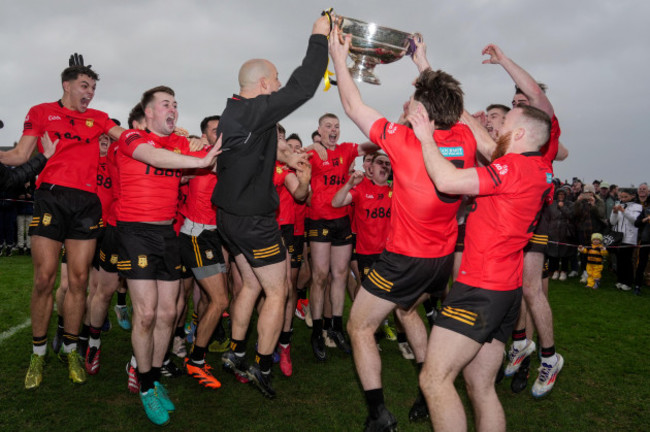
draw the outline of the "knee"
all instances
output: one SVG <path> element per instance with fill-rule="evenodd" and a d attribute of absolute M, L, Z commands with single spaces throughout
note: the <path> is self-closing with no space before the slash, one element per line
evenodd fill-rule
<path fill-rule="evenodd" d="M 39 274 L 35 274 L 34 281 L 34 285 L 33 289 L 35 294 L 40 295 L 50 295 L 53 289 L 55 281 L 55 275 L 46 274 L 42 273 L 37 273 Z M 61 286 L 59 289 L 67 290 L 67 287 Z"/>
<path fill-rule="evenodd" d="M 134 318 L 133 320 L 134 326 L 137 325 L 143 330 L 147 332 L 152 331 L 156 317 L 156 314 L 154 310 L 149 308 L 135 308 Z"/>

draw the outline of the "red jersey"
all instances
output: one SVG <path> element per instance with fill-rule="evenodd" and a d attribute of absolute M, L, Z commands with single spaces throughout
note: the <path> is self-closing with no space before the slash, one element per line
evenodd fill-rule
<path fill-rule="evenodd" d="M 55 153 L 48 161 L 45 167 L 38 177 L 36 184 L 37 188 L 42 183 L 48 183 L 95 193 L 97 189 L 97 178 L 99 158 L 99 137 L 102 133 L 106 133 L 116 125 L 104 112 L 88 108 L 84 113 L 67 109 L 58 101 L 34 106 L 29 111 L 24 122 L 23 135 L 39 137 L 38 142 L 39 152 L 44 152 L 39 138 L 47 131 L 52 141 L 59 140 Z"/>
<path fill-rule="evenodd" d="M 210 200 L 217 182 L 216 174 L 210 169 L 199 169 L 194 171 L 190 174 L 196 175 L 188 182 L 187 192 L 187 196 L 180 206 L 180 213 L 187 218 L 196 223 L 208 225 L 216 225 L 216 214 L 217 208 Z M 207 148 L 199 152 L 192 154 L 198 157 L 203 157 L 211 150 Z"/>
<path fill-rule="evenodd" d="M 295 216 L 294 225 L 294 236 L 304 236 L 305 228 L 305 220 L 307 213 L 308 208 L 305 202 L 298 202 L 294 201 L 294 212 Z"/>
<path fill-rule="evenodd" d="M 279 197 L 279 205 L 276 211 L 276 219 L 279 226 L 285 225 L 294 224 L 295 220 L 294 199 L 293 197 L 285 185 L 286 178 L 291 172 L 285 165 L 276 161 L 273 178 L 273 182 Z"/>
<path fill-rule="evenodd" d="M 390 223 L 392 195 L 392 189 L 389 185 L 379 186 L 365 177 L 362 182 L 350 191 L 353 199 L 354 209 L 354 218 L 357 230 L 356 247 L 357 253 L 366 255 L 379 254 L 385 249 L 389 231 Z"/>
<path fill-rule="evenodd" d="M 177 212 L 180 180 L 182 175 L 182 169 L 160 169 L 136 160 L 132 156 L 135 149 L 140 145 L 150 145 L 183 154 L 189 154 L 189 141 L 184 137 L 173 134 L 166 137 L 162 137 L 148 131 L 128 130 L 122 134 L 119 141 L 117 158 L 119 171 L 120 185 L 120 198 L 117 210 L 117 217 L 118 221 L 135 222 L 154 222 L 171 220 L 175 217 Z"/>
<path fill-rule="evenodd" d="M 100 200 L 102 208 L 102 226 L 106 226 L 108 218 L 108 214 L 113 201 L 113 185 L 109 170 L 109 164 L 107 156 L 100 156 L 99 159 L 97 177 L 97 194 Z"/>
<path fill-rule="evenodd" d="M 119 174 L 117 164 L 118 141 L 114 141 L 109 147 L 106 158 L 107 160 L 108 175 L 111 185 L 108 189 L 111 191 L 110 196 L 110 202 L 105 208 L 102 202 L 102 205 L 104 224 L 107 225 L 116 226 L 116 210 L 119 200 Z M 103 189 L 100 186 L 99 189 Z"/>
<path fill-rule="evenodd" d="M 434 258 L 446 256 L 454 251 L 458 228 L 456 220 L 456 214 L 461 202 L 461 197 L 444 194 L 437 190 L 426 171 L 422 154 L 421 144 L 411 128 L 390 122 L 384 118 L 376 121 L 370 131 L 370 140 L 380 146 L 389 156 L 393 169 L 393 198 L 390 222 L 391 226 L 386 246 L 388 251 L 416 258 Z M 443 156 L 460 168 L 475 167 L 476 151 L 476 142 L 469 128 L 465 125 L 458 123 L 448 130 L 436 130 L 433 136 Z"/>
<path fill-rule="evenodd" d="M 553 176 L 551 167 L 539 151 L 521 154 L 508 154 L 496 160 L 486 167 L 477 168 L 480 183 L 479 194 L 467 219 L 465 241 L 465 247 L 457 281 L 471 286 L 492 290 L 513 290 L 522 286 L 523 268 L 523 250 L 535 230 L 546 196 L 551 190 Z"/>
<path fill-rule="evenodd" d="M 551 120 L 551 125 L 550 136 L 548 142 L 539 150 L 542 154 L 545 161 L 552 166 L 553 161 L 557 155 L 559 148 L 559 139 L 561 132 L 557 118 L 554 114 Z"/>
<path fill-rule="evenodd" d="M 341 143 L 333 150 L 327 150 L 327 160 L 322 160 L 314 149 L 310 151 L 311 157 L 309 160 L 312 166 L 311 188 L 313 193 L 310 208 L 308 212 L 308 217 L 313 220 L 323 219 L 330 220 L 341 218 L 348 214 L 348 210 L 346 207 L 336 208 L 332 207 L 331 203 L 334 196 L 339 189 L 345 185 L 348 179 L 350 166 L 358 156 L 358 144 L 350 143 Z"/>

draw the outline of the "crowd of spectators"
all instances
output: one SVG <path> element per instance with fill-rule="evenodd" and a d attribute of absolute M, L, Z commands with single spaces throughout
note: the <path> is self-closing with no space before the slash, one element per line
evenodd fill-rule
<path fill-rule="evenodd" d="M 549 261 L 549 273 L 554 280 L 566 280 L 567 278 L 580 276 L 582 284 L 587 281 L 587 259 L 578 253 L 578 246 L 588 246 L 594 233 L 604 234 L 610 258 L 608 268 L 616 274 L 616 288 L 625 291 L 633 290 L 638 296 L 648 277 L 646 269 L 650 252 L 650 211 L 648 207 L 648 185 L 644 182 L 636 188 L 620 188 L 616 185 L 597 180 L 590 184 L 585 184 L 575 177 L 571 183 L 555 180 L 556 185 L 553 203 L 549 206 L 547 215 L 550 222 L 549 245 L 548 251 Z"/>

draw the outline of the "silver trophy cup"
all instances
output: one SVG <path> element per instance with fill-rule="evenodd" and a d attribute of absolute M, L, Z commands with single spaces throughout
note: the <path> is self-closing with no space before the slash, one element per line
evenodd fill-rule
<path fill-rule="evenodd" d="M 415 49 L 415 45 L 413 41 L 417 34 L 408 33 L 351 18 L 336 15 L 335 21 L 341 32 L 342 38 L 349 34 L 351 38 L 349 57 L 355 62 L 348 68 L 354 80 L 379 85 L 381 81 L 374 75 L 374 69 L 377 64 L 384 64 L 391 63 L 400 59 L 407 54 L 412 54 Z"/>

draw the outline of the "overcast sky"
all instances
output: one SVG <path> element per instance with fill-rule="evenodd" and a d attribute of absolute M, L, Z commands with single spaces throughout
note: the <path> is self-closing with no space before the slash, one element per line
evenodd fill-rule
<path fill-rule="evenodd" d="M 179 124 L 197 135 L 202 117 L 222 112 L 227 98 L 238 91 L 237 72 L 242 63 L 249 58 L 267 58 L 276 64 L 283 83 L 303 58 L 312 25 L 322 9 L 333 6 L 338 14 L 405 31 L 423 33 L 431 64 L 454 75 L 464 85 L 466 109 L 473 113 L 491 103 L 511 104 L 513 88 L 511 79 L 499 65 L 482 65 L 481 49 L 489 42 L 498 44 L 506 54 L 549 87 L 548 94 L 562 127 L 561 140 L 571 153 L 568 160 L 555 164 L 556 177 L 570 180 L 574 175 L 589 182 L 598 179 L 627 186 L 650 180 L 650 147 L 643 123 L 650 113 L 650 81 L 647 75 L 650 63 L 650 2 L 624 0 L 583 2 L 548 0 L 543 2 L 528 0 L 397 0 L 337 1 L 323 2 L 278 0 L 200 1 L 196 0 L 80 1 L 47 0 L 3 1 L 0 17 L 0 60 L 1 98 L 0 117 L 6 125 L 0 132 L 0 145 L 10 145 L 20 137 L 25 113 L 36 104 L 61 98 L 60 73 L 67 65 L 70 53 L 77 52 L 101 75 L 92 106 L 123 122 L 144 90 L 162 84 L 175 88 L 180 114 Z M 363 100 L 390 119 L 398 119 L 403 102 L 410 96 L 416 68 L 408 57 L 397 62 L 375 68 L 383 85 L 359 84 Z M 324 93 L 321 86 L 314 98 L 282 122 L 288 132 L 297 132 L 307 142 L 320 114 L 335 112 L 341 117 L 342 141 L 362 141 L 364 137 L 344 115 L 335 88 Z"/>

